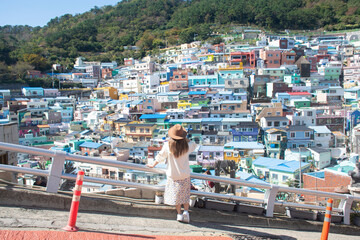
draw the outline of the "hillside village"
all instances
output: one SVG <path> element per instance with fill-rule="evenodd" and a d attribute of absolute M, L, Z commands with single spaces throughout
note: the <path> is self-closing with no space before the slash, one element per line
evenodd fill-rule
<path fill-rule="evenodd" d="M 244 30 L 241 36 L 244 41 L 256 40 L 256 45 L 230 43 L 231 37 L 223 36 L 224 42 L 214 45 L 198 41 L 160 50 L 160 54 L 139 59 L 124 59 L 124 65 L 119 65 L 115 62 L 89 62 L 78 56 L 71 73 L 66 73 L 61 65 L 54 64 L 53 69 L 56 73 L 47 73 L 50 78 L 59 80 L 60 85 L 50 89 L 38 87 L 23 87 L 19 93 L 8 89 L 0 90 L 0 125 L 2 138 L 12 143 L 48 149 L 64 151 L 69 153 L 141 164 L 152 162 L 167 138 L 167 129 L 176 124 L 182 124 L 188 132 L 188 138 L 198 144 L 196 151 L 190 155 L 191 167 L 194 172 L 201 172 L 205 169 L 215 170 L 217 162 L 232 161 L 237 178 L 252 181 L 264 181 L 282 186 L 292 186 L 315 190 L 335 192 L 351 183 L 348 171 L 353 170 L 359 158 L 360 122 L 359 100 L 360 90 L 360 42 L 345 34 L 323 35 L 310 38 L 306 36 L 282 36 L 265 34 L 259 30 Z M 140 172 L 78 163 L 75 167 L 84 170 L 88 176 L 159 183 L 164 176 L 148 176 Z M 0 157 L 1 163 L 36 168 L 48 168 L 52 160 L 42 157 L 19 154 L 10 158 Z M 79 83 L 83 88 L 63 89 L 61 84 L 67 82 Z M 47 75 L 38 71 L 32 70 L 27 73 L 28 78 L 37 78 Z M 102 186 L 92 186 L 91 191 L 100 191 Z M 220 175 L 226 175 L 226 168 L 220 168 Z M 22 180 L 31 184 L 32 178 Z M 193 183 L 200 189 L 202 183 Z M 11 132 L 14 136 L 7 136 L 5 132 Z"/>

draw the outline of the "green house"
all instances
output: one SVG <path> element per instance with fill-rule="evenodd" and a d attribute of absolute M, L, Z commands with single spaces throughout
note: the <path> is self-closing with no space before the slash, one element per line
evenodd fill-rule
<path fill-rule="evenodd" d="M 299 108 L 310 107 L 311 103 L 311 101 L 310 100 L 305 98 L 300 98 L 302 99 L 295 99 L 291 100 L 292 105 L 291 103 L 291 105 L 297 107 L 295 108 Z"/>

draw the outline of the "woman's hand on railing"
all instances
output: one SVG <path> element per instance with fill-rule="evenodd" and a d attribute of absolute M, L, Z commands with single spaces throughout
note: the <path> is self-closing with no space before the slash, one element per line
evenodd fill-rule
<path fill-rule="evenodd" d="M 154 168 L 154 165 L 152 164 L 146 164 L 146 166 L 150 168 Z"/>
<path fill-rule="evenodd" d="M 150 168 L 154 168 L 159 162 L 155 160 L 153 163 L 154 164 L 146 164 L 146 166 Z"/>

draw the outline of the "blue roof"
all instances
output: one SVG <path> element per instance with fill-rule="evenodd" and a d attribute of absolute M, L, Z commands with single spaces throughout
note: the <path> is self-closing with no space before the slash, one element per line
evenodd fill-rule
<path fill-rule="evenodd" d="M 231 142 L 226 144 L 225 143 L 224 147 L 230 147 L 244 149 L 263 149 L 264 147 L 264 145 L 257 142 Z"/>
<path fill-rule="evenodd" d="M 30 90 L 43 90 L 43 88 L 41 87 L 23 87 L 23 89 Z"/>
<path fill-rule="evenodd" d="M 191 91 L 187 94 L 190 95 L 205 95 L 206 93 L 206 91 Z"/>
<path fill-rule="evenodd" d="M 164 114 L 144 114 L 139 118 L 142 119 L 163 119 L 168 115 Z"/>
<path fill-rule="evenodd" d="M 231 95 L 234 93 L 231 91 L 219 91 L 218 94 L 221 95 Z"/>
<path fill-rule="evenodd" d="M 299 169 L 299 161 L 295 160 L 287 161 L 274 158 L 262 157 L 260 157 L 253 161 L 253 165 L 266 167 L 267 168 L 271 170 L 276 171 L 288 172 L 293 173 Z M 301 168 L 303 168 L 306 166 L 310 166 L 310 164 L 308 163 L 301 162 Z"/>
<path fill-rule="evenodd" d="M 319 171 L 321 172 L 314 172 L 308 173 L 304 173 L 304 175 L 314 176 L 315 177 L 324 179 L 325 176 L 325 172 L 323 171 Z"/>
<path fill-rule="evenodd" d="M 102 146 L 104 144 L 98 143 L 89 142 L 85 142 L 81 144 L 80 143 L 79 147 L 91 148 L 96 149 Z"/>
<path fill-rule="evenodd" d="M 178 91 L 174 91 L 176 92 L 164 92 L 156 94 L 159 96 L 171 96 L 178 95 L 182 92 Z"/>
<path fill-rule="evenodd" d="M 222 121 L 222 118 L 202 118 L 202 122 L 218 122 Z"/>
<path fill-rule="evenodd" d="M 91 131 L 92 130 L 85 130 L 79 133 L 82 135 L 85 134 Z"/>
<path fill-rule="evenodd" d="M 201 123 L 202 121 L 202 119 L 171 119 L 170 118 L 169 123 Z"/>
<path fill-rule="evenodd" d="M 200 146 L 198 151 L 207 151 L 212 152 L 223 151 L 224 149 L 224 147 L 222 146 L 204 146 L 202 145 Z"/>

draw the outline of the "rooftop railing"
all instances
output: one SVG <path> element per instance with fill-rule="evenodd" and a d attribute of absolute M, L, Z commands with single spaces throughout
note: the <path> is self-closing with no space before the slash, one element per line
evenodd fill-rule
<path fill-rule="evenodd" d="M 275 205 L 315 210 L 321 211 L 325 211 L 327 207 L 308 204 L 303 204 L 276 200 L 276 197 L 279 192 L 310 195 L 321 197 L 339 199 L 340 201 L 338 208 L 333 208 L 333 211 L 343 214 L 343 224 L 350 224 L 350 218 L 352 203 L 355 201 L 360 201 L 360 197 L 356 197 L 348 194 L 342 194 L 279 186 L 274 184 L 249 182 L 245 180 L 214 176 L 196 173 L 191 173 L 191 178 L 224 183 L 239 186 L 244 186 L 261 189 L 265 189 L 264 199 L 259 199 L 239 196 L 191 190 L 191 194 L 204 197 L 259 204 L 263 206 L 266 211 L 265 215 L 268 217 L 273 217 Z M 30 174 L 38 176 L 43 176 L 48 178 L 46 192 L 57 193 L 62 179 L 76 180 L 76 175 L 63 173 L 65 160 L 121 168 L 156 173 L 165 174 L 165 169 L 149 168 L 143 165 L 104 159 L 94 157 L 75 155 L 60 151 L 54 151 L 14 144 L 0 142 L 0 150 L 25 153 L 33 155 L 39 155 L 53 158 L 52 164 L 49 170 L 43 170 L 20 167 L 9 165 L 0 164 L 0 170 L 12 172 Z M 157 191 L 164 191 L 164 186 L 159 186 L 118 180 L 114 180 L 85 176 L 84 181 L 103 184 L 107 184 L 115 186 L 131 187 L 135 188 L 146 189 Z"/>

